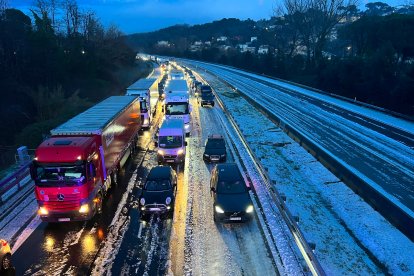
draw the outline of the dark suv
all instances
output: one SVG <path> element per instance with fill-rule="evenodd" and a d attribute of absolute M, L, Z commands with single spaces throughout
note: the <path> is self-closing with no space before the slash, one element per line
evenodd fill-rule
<path fill-rule="evenodd" d="M 202 107 L 206 105 L 214 106 L 215 102 L 214 103 L 215 96 L 213 93 L 212 88 L 208 85 L 202 85 L 197 88 L 198 90 L 198 98 L 200 103 Z"/>
<path fill-rule="evenodd" d="M 209 135 L 205 145 L 205 150 L 203 156 L 203 160 L 209 162 L 225 162 L 226 160 L 226 146 L 224 138 L 220 135 Z"/>
<path fill-rule="evenodd" d="M 168 214 L 172 216 L 174 207 L 175 196 L 177 189 L 177 177 L 175 171 L 169 166 L 158 166 L 151 169 L 145 183 L 142 187 L 142 192 L 139 201 L 140 208 L 141 214 L 141 218 L 145 219 L 148 215 L 152 213 L 161 214 Z"/>
<path fill-rule="evenodd" d="M 215 222 L 243 222 L 251 220 L 253 216 L 254 210 L 253 204 L 252 204 L 249 193 L 250 187 L 247 187 L 241 174 L 236 164 L 234 163 L 226 163 L 224 164 L 217 164 L 212 173 L 210 187 L 214 201 L 213 208 Z"/>

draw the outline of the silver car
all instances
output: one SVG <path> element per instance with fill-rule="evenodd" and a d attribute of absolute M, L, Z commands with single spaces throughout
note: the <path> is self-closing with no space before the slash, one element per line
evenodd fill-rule
<path fill-rule="evenodd" d="M 0 272 L 1 276 L 3 271 L 4 272 L 8 270 L 12 267 L 11 258 L 11 251 L 9 243 L 6 240 L 0 239 Z"/>

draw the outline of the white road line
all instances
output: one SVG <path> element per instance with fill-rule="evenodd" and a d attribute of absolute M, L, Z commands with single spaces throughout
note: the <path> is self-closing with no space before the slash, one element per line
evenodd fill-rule
<path fill-rule="evenodd" d="M 23 244 L 42 222 L 37 214 L 28 225 L 19 236 L 12 249 L 12 252 L 16 252 L 21 245 Z"/>
<path fill-rule="evenodd" d="M 138 238 L 140 239 L 141 238 L 142 230 L 144 226 L 145 225 L 141 222 L 140 221 L 140 226 L 138 234 Z"/>

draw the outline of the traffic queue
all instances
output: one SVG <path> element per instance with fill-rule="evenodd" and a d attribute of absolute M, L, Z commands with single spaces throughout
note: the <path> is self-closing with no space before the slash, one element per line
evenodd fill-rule
<path fill-rule="evenodd" d="M 112 96 L 66 122 L 51 131 L 51 137 L 45 140 L 36 150 L 34 159 L 30 168 L 31 176 L 35 183 L 35 194 L 39 206 L 38 213 L 42 220 L 48 222 L 65 222 L 87 220 L 102 212 L 102 204 L 110 189 L 118 180 L 118 173 L 135 149 L 142 128 L 148 130 L 152 126 L 157 129 L 155 139 L 158 166 L 151 169 L 145 181 L 141 186 L 141 195 L 138 202 L 143 220 L 151 214 L 173 214 L 175 199 L 177 188 L 177 174 L 174 169 L 180 168 L 184 171 L 187 149 L 186 138 L 190 136 L 192 129 L 192 106 L 190 102 L 191 95 L 195 95 L 202 106 L 209 105 L 214 108 L 215 99 L 214 92 L 211 87 L 198 80 L 189 69 L 171 63 L 161 68 L 161 74 L 157 77 L 151 77 L 139 80 L 127 88 L 124 96 Z M 253 206 L 249 199 L 248 188 L 236 164 L 216 165 L 212 171 L 210 185 L 214 203 L 214 221 L 237 222 L 251 220 L 253 212 Z M 202 159 L 206 162 L 224 162 L 228 159 L 225 138 L 221 135 L 213 134 L 208 137 Z M 158 86 L 159 99 L 162 103 L 163 118 L 159 127 L 154 125 L 153 113 L 155 108 L 151 103 L 151 90 Z"/>

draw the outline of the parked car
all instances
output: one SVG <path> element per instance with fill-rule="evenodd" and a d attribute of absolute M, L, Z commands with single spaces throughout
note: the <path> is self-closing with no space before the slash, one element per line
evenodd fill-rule
<path fill-rule="evenodd" d="M 215 134 L 216 135 L 210 135 L 206 141 L 205 146 L 205 148 L 203 156 L 203 160 L 209 162 L 225 162 L 227 157 L 226 152 L 226 145 L 223 136 Z"/>
<path fill-rule="evenodd" d="M 245 182 L 236 164 L 234 163 L 225 163 L 221 164 L 217 164 L 212 172 L 211 177 L 210 187 L 214 202 L 213 207 L 214 216 L 213 217 L 215 222 L 244 222 L 249 221 L 253 218 L 254 209 L 249 193 L 250 187 L 246 186 Z"/>
<path fill-rule="evenodd" d="M 14 275 L 12 274 L 7 274 L 10 273 L 12 269 L 14 271 L 11 260 L 11 249 L 9 243 L 5 240 L 4 239 L 0 239 L 0 275 Z"/>
<path fill-rule="evenodd" d="M 142 192 L 140 196 L 139 201 L 141 213 L 141 218 L 144 219 L 149 215 L 154 213 L 157 214 L 167 214 L 171 216 L 173 215 L 175 196 L 177 189 L 177 176 L 174 170 L 169 166 L 156 166 L 151 169 L 145 182 L 142 188 Z"/>

